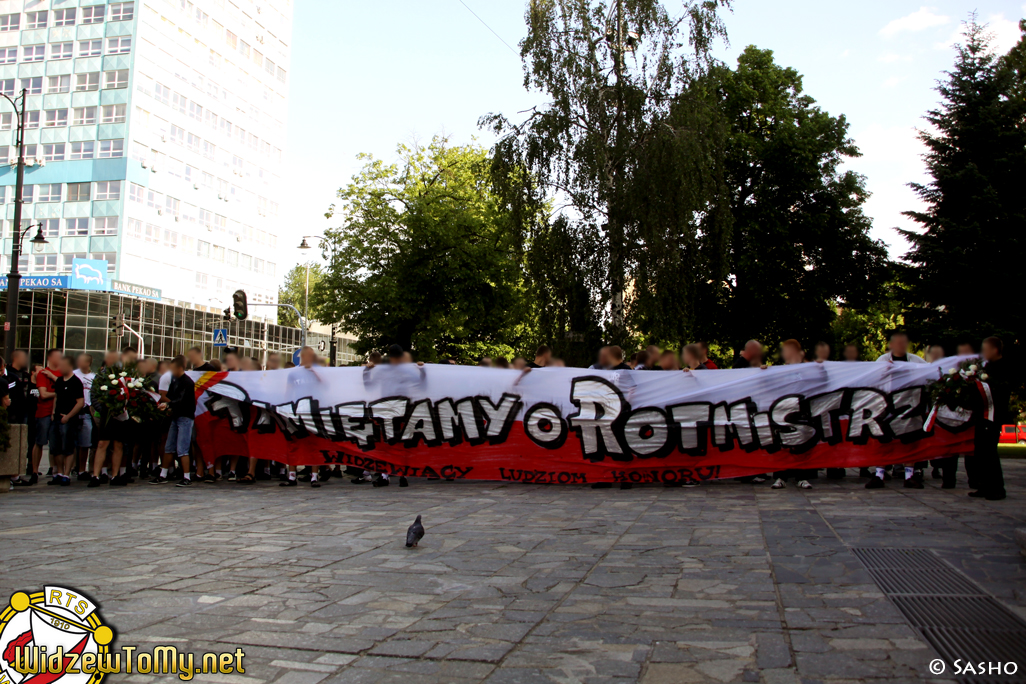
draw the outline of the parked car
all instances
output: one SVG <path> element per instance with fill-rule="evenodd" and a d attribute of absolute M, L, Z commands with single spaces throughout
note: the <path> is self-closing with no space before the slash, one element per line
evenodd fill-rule
<path fill-rule="evenodd" d="M 1026 444 L 1026 425 L 1003 425 L 1000 432 L 999 443 L 1006 444 Z"/>

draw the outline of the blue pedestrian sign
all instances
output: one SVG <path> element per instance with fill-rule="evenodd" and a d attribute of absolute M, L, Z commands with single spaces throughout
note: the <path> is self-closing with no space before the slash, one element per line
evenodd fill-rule
<path fill-rule="evenodd" d="M 295 366 L 300 366 L 300 355 L 301 349 L 296 349 L 292 356 L 292 361 Z"/>
<path fill-rule="evenodd" d="M 228 347 L 228 329 L 215 329 L 213 332 L 213 347 L 218 348 Z"/>

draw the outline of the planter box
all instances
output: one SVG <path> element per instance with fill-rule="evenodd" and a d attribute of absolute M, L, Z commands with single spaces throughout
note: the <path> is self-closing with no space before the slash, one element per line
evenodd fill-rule
<path fill-rule="evenodd" d="M 28 426 L 23 424 L 11 424 L 10 428 L 11 434 L 11 447 L 5 452 L 0 452 L 0 477 L 5 479 L 23 473 L 25 469 L 26 463 Z M 0 493 L 8 492 L 8 487 L 0 485 Z"/>

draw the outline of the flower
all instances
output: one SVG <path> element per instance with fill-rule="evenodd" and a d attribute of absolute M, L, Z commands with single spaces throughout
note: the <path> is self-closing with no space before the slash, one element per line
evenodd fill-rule
<path fill-rule="evenodd" d="M 981 373 L 980 378 L 981 380 L 986 381 L 989 379 L 989 375 L 986 373 Z"/>
<path fill-rule="evenodd" d="M 968 370 L 974 372 L 978 370 L 978 366 L 976 364 L 971 364 L 968 368 L 970 369 Z"/>
<path fill-rule="evenodd" d="M 102 385 L 99 389 L 102 391 L 106 391 L 108 390 L 108 386 L 106 385 Z"/>
<path fill-rule="evenodd" d="M 116 379 L 116 375 L 112 374 L 111 374 L 107 377 L 112 380 Z"/>
<path fill-rule="evenodd" d="M 127 376 L 127 372 L 122 371 L 122 372 L 119 373 L 120 378 L 121 377 L 125 377 Z"/>
<path fill-rule="evenodd" d="M 975 370 L 973 369 L 971 369 L 965 373 L 966 377 L 971 377 L 975 375 Z"/>
<path fill-rule="evenodd" d="M 958 373 L 958 369 L 956 368 L 950 368 L 948 372 L 949 375 L 955 375 Z"/>
<path fill-rule="evenodd" d="M 117 390 L 110 390 L 108 395 L 115 396 L 118 394 Z"/>

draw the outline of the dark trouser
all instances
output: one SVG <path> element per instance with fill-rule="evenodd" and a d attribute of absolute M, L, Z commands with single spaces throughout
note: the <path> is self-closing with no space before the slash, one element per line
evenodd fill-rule
<path fill-rule="evenodd" d="M 986 420 L 982 420 L 977 423 L 974 442 L 975 452 L 973 457 L 974 483 L 978 485 L 979 490 L 989 496 L 994 495 L 1005 495 L 1003 473 L 997 449 L 998 445 L 1000 427 L 997 423 Z M 971 458 L 966 458 L 967 465 Z"/>
<path fill-rule="evenodd" d="M 956 485 L 956 478 L 959 455 L 948 457 L 931 461 L 932 466 L 941 469 L 943 478 L 943 486 L 947 488 L 954 488 Z M 965 464 L 968 465 L 968 458 Z"/>

